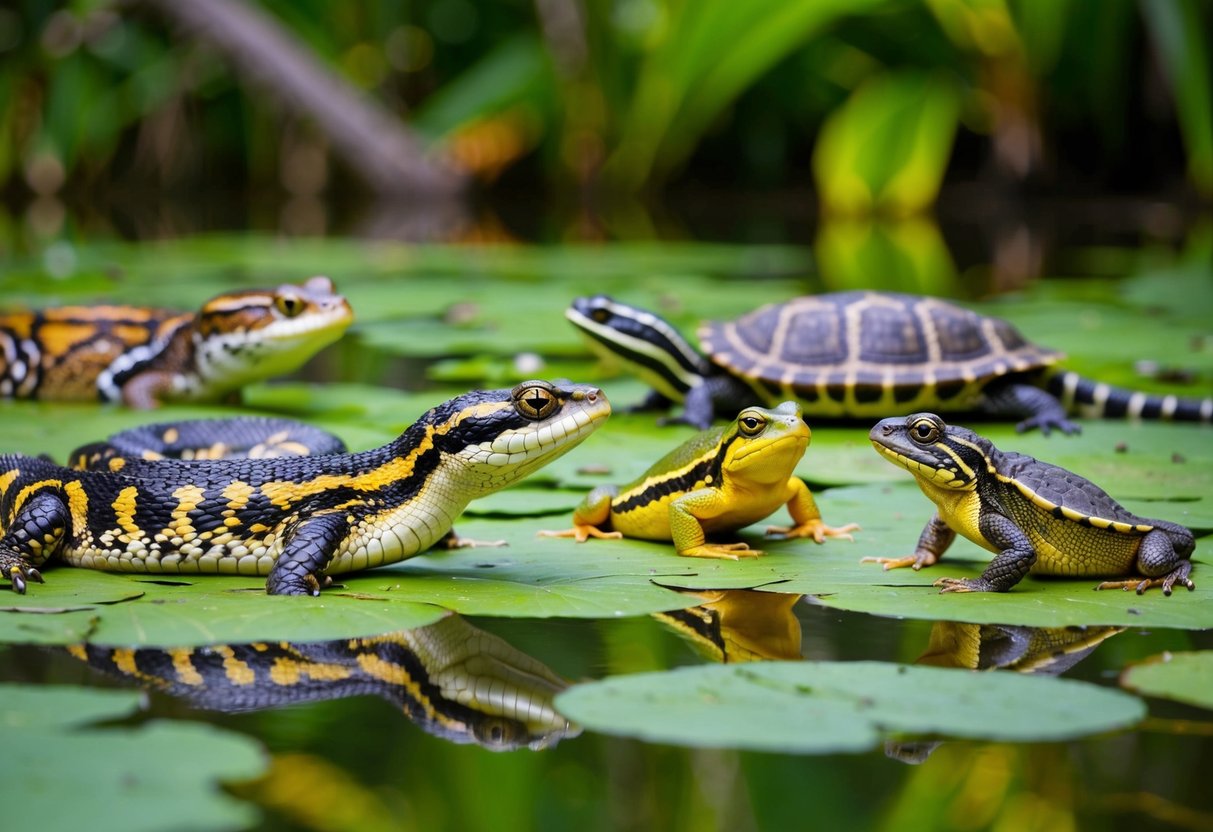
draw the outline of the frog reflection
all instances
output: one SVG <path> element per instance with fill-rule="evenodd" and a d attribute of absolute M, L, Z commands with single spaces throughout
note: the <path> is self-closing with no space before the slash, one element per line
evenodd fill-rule
<path fill-rule="evenodd" d="M 1103 641 L 1121 632 L 1126 628 L 1108 626 L 1043 628 L 941 621 L 933 624 L 926 649 L 915 664 L 949 668 L 963 668 L 975 670 L 1011 670 L 1024 673 L 1060 675 L 1084 659 Z M 936 741 L 904 741 L 890 740 L 885 743 L 885 755 L 909 764 L 924 762 L 940 743 Z"/>
<path fill-rule="evenodd" d="M 543 749 L 581 730 L 556 712 L 552 704 L 555 695 L 566 688 L 568 683 L 535 659 L 453 614 L 427 626 L 373 637 L 302 643 L 260 643 L 168 649 L 154 648 L 131 649 L 73 645 L 67 652 L 95 668 L 185 700 L 197 708 L 226 712 L 251 711 L 305 702 L 374 694 L 396 704 L 425 731 L 457 743 L 475 743 L 492 750 Z"/>
<path fill-rule="evenodd" d="M 702 603 L 689 608 L 655 614 L 655 618 L 685 638 L 701 656 L 724 664 L 765 660 L 801 660 L 801 624 L 792 610 L 802 595 L 737 589 L 724 590 L 684 591 L 683 594 L 702 599 Z"/>

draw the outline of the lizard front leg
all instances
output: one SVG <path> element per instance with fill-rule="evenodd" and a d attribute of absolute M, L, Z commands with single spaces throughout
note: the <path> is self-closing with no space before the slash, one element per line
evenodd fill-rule
<path fill-rule="evenodd" d="M 349 534 L 350 527 L 344 513 L 330 513 L 313 516 L 299 524 L 289 533 L 282 552 L 274 564 L 267 578 L 266 584 L 267 594 L 319 596 L 322 589 L 332 583 L 324 572 L 343 539 Z"/>
<path fill-rule="evenodd" d="M 11 581 L 12 590 L 24 595 L 28 581 L 44 582 L 37 568 L 57 552 L 70 528 L 71 516 L 68 506 L 61 495 L 52 491 L 43 491 L 30 498 L 21 508 L 0 538 L 0 572 Z"/>

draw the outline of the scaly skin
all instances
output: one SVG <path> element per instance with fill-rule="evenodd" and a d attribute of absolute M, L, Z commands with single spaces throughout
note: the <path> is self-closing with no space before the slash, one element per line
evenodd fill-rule
<path fill-rule="evenodd" d="M 701 432 L 657 462 L 637 480 L 620 489 L 610 485 L 594 489 L 574 512 L 572 529 L 540 532 L 541 536 L 570 537 L 582 543 L 590 537 L 607 538 L 627 537 L 673 541 L 677 555 L 735 560 L 763 554 L 743 542 L 718 542 L 708 537 L 734 532 L 770 515 L 786 504 L 794 522 L 791 527 L 770 527 L 767 533 L 787 538 L 808 537 L 821 544 L 828 536 L 850 539 L 855 523 L 836 528 L 825 525 L 810 490 L 792 473 L 809 444 L 810 432 L 794 402 L 786 402 L 773 409 L 745 408 L 731 425 Z"/>
<path fill-rule="evenodd" d="M 884 420 L 873 428 L 869 437 L 877 451 L 889 461 L 910 471 L 938 511 L 924 528 L 913 556 L 898 558 L 863 558 L 889 569 L 910 566 L 916 570 L 937 563 L 958 533 L 997 555 L 978 579 L 941 578 L 934 583 L 944 592 L 1008 591 L 1030 572 L 1037 574 L 1121 578 L 1099 584 L 1096 589 L 1121 588 L 1142 592 L 1157 585 L 1169 596 L 1177 583 L 1193 590 L 1190 557 L 1196 545 L 1191 531 L 1170 521 L 1146 519 L 1132 514 L 1094 484 L 1066 470 L 1020 454 L 999 451 L 989 441 L 964 428 L 947 425 L 935 414 L 921 413 Z"/>
<path fill-rule="evenodd" d="M 53 556 L 77 566 L 114 571 L 264 575 L 271 594 L 318 594 L 331 576 L 403 560 L 436 545 L 462 545 L 450 528 L 469 501 L 505 487 L 573 448 L 609 415 L 610 405 L 597 388 L 532 381 L 509 390 L 475 391 L 434 407 L 388 446 L 353 454 L 197 461 L 136 461 L 100 470 L 73 470 L 28 456 L 0 455 L 0 569 L 21 593 L 28 582 L 41 580 L 37 569 Z"/>
<path fill-rule="evenodd" d="M 91 400 L 118 402 L 144 410 L 168 401 L 215 401 L 231 396 L 246 384 L 293 371 L 323 347 L 338 339 L 353 320 L 351 308 L 327 277 L 316 276 L 299 285 L 231 292 L 210 299 L 195 313 L 145 307 L 104 305 L 63 307 L 0 316 L 0 397 L 62 401 Z"/>

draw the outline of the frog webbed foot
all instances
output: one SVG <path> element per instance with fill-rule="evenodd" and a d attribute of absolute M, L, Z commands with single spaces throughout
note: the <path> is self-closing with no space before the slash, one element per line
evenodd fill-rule
<path fill-rule="evenodd" d="M 539 537 L 562 538 L 572 538 L 578 543 L 585 543 L 589 538 L 606 539 L 620 539 L 624 536 L 619 531 L 604 531 L 596 526 L 585 524 L 574 524 L 572 528 L 561 530 L 539 530 L 535 535 Z"/>
<path fill-rule="evenodd" d="M 854 538 L 851 533 L 860 529 L 859 524 L 849 523 L 839 527 L 830 527 L 818 518 L 808 522 L 789 527 L 775 526 L 769 526 L 766 530 L 766 536 L 782 539 L 810 537 L 817 543 L 823 543 L 826 538 L 835 538 L 848 540 L 853 542 Z"/>
<path fill-rule="evenodd" d="M 764 555 L 763 550 L 752 549 L 745 541 L 735 543 L 703 543 L 677 552 L 680 556 L 737 560 L 744 558 L 755 558 Z"/>
<path fill-rule="evenodd" d="M 910 567 L 916 571 L 933 565 L 939 561 L 939 555 L 928 550 L 920 549 L 911 555 L 897 558 L 868 556 L 861 559 L 860 563 L 880 563 L 885 571 L 899 568 Z"/>

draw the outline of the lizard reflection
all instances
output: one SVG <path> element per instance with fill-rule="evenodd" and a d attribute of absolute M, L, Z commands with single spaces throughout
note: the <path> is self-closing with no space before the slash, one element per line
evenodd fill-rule
<path fill-rule="evenodd" d="M 492 750 L 542 749 L 581 731 L 553 709 L 553 698 L 568 684 L 542 663 L 454 614 L 430 625 L 373 637 L 302 643 L 273 642 L 181 648 L 112 648 L 85 644 L 67 647 L 69 653 L 92 667 L 182 699 L 199 708 L 224 712 L 259 710 L 299 703 L 375 694 L 400 706 L 406 716 L 427 732 L 457 743 L 475 743 Z"/>

